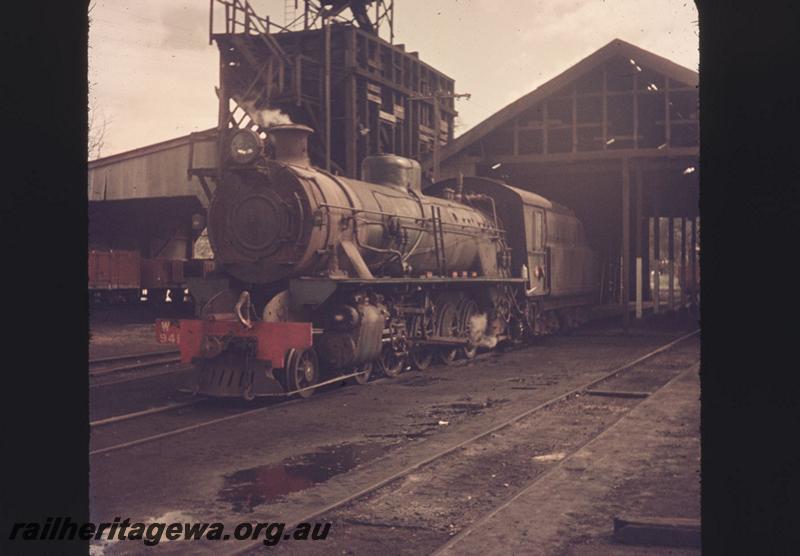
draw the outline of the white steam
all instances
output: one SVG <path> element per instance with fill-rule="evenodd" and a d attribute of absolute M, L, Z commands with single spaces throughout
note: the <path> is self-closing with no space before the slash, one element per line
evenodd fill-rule
<path fill-rule="evenodd" d="M 289 116 L 280 110 L 267 109 L 263 109 L 256 112 L 254 116 L 250 117 L 260 126 L 266 128 L 276 125 L 285 125 L 293 123 Z"/>
<path fill-rule="evenodd" d="M 486 332 L 488 320 L 486 313 L 480 313 L 471 317 L 469 321 L 469 329 L 470 339 L 473 345 L 490 349 L 494 348 L 498 341 L 496 335 L 487 335 Z"/>
<path fill-rule="evenodd" d="M 263 128 L 267 128 L 276 125 L 285 125 L 293 123 L 290 117 L 285 113 L 278 109 L 273 109 L 267 108 L 261 109 L 257 108 L 254 101 L 250 100 L 243 100 L 235 99 L 253 121 L 255 123 Z"/>

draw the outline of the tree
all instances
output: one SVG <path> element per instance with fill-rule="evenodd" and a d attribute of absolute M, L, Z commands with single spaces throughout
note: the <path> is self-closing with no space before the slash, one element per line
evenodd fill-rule
<path fill-rule="evenodd" d="M 96 96 L 92 95 L 91 91 L 93 83 L 89 83 L 88 118 L 88 142 L 87 149 L 88 159 L 92 160 L 100 157 L 104 146 L 105 134 L 110 121 L 106 116 L 102 109 L 97 106 L 97 101 Z M 92 22 L 91 14 L 95 6 L 93 1 L 88 8 L 88 20 L 90 26 Z"/>
<path fill-rule="evenodd" d="M 87 151 L 89 160 L 93 160 L 101 156 L 104 145 L 105 133 L 110 122 L 103 111 L 97 107 L 96 98 L 90 96 L 88 111 L 88 142 Z"/>

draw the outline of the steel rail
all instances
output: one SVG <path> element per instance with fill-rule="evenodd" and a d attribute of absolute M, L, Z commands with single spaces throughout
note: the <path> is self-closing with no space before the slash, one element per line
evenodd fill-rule
<path fill-rule="evenodd" d="M 616 368 L 600 377 L 529 409 L 486 430 L 454 445 L 444 449 L 380 480 L 320 509 L 314 511 L 301 517 L 291 519 L 291 529 L 302 523 L 307 523 L 320 516 L 339 508 L 419 469 L 515 423 L 531 415 L 577 394 L 581 393 L 602 381 L 607 380 L 673 347 L 679 343 L 698 334 L 699 329 L 680 337 L 628 363 Z M 225 553 L 227 556 L 231 556 L 243 554 L 254 549 L 256 543 Z"/>
<path fill-rule="evenodd" d="M 90 456 L 122 449 L 157 440 L 223 422 L 240 417 L 242 417 L 271 409 L 276 406 L 270 405 L 233 414 L 173 430 L 114 445 L 89 452 Z M 155 408 L 102 420 L 108 422 L 94 422 L 94 426 L 127 420 L 133 418 L 162 412 L 179 407 L 191 405 L 207 399 L 203 398 Z M 292 394 L 309 390 L 351 378 L 362 373 L 353 373 L 336 377 L 319 384 L 283 394 L 277 396 L 287 397 Z M 375 384 L 389 379 L 380 379 L 368 384 Z M 286 404 L 280 404 L 282 408 Z"/>
<path fill-rule="evenodd" d="M 337 506 L 342 505 L 403 475 L 461 448 L 461 447 L 508 426 L 534 412 L 538 411 L 572 395 L 590 388 L 597 383 L 610 378 L 629 368 L 657 355 L 682 341 L 699 333 L 699 329 L 677 339 L 626 364 L 611 371 L 602 377 L 572 390 L 524 412 L 478 435 L 464 441 L 433 456 L 415 464 L 396 475 L 383 480 L 379 483 L 348 497 L 345 501 L 336 502 Z M 276 406 L 265 406 L 198 423 L 177 429 L 98 449 L 89 452 L 89 456 L 115 451 L 169 437 L 268 410 Z M 292 393 L 313 389 L 320 386 L 344 380 L 361 373 L 354 373 L 331 379 L 315 386 L 303 388 Z M 326 508 L 310 517 L 331 509 Z M 463 364 L 477 359 L 465 360 Z M 488 352 L 487 356 L 497 352 Z M 299 523 L 308 520 L 300 520 Z"/>
<path fill-rule="evenodd" d="M 89 360 L 89 376 L 99 376 L 119 372 L 144 368 L 160 365 L 166 365 L 179 362 L 180 358 L 176 350 L 164 350 L 160 351 L 137 354 L 128 354 L 119 356 L 98 358 L 93 360 Z M 137 360 L 136 362 L 123 364 L 109 367 L 105 367 L 105 365 L 132 360 Z"/>
<path fill-rule="evenodd" d="M 179 402 L 151 408 L 144 410 L 115 416 L 99 420 L 93 421 L 89 423 L 90 427 L 95 427 L 115 423 L 132 419 L 143 416 L 150 415 L 196 404 L 207 399 L 208 398 L 199 398 L 183 402 Z"/>
<path fill-rule="evenodd" d="M 162 365 L 167 365 L 180 362 L 180 357 L 173 357 L 171 358 L 155 359 L 148 361 L 143 361 L 138 363 L 125 365 L 94 371 L 90 371 L 90 376 L 100 376 L 125 371 L 140 369 Z"/>
<path fill-rule="evenodd" d="M 110 386 L 134 381 L 143 380 L 160 377 L 166 375 L 187 371 L 192 369 L 192 366 L 183 366 L 157 373 L 151 373 L 143 375 L 131 376 L 116 380 L 101 382 L 90 384 L 89 388 L 96 388 Z M 101 374 L 100 376 L 105 376 Z"/>
<path fill-rule="evenodd" d="M 449 551 L 458 542 L 471 534 L 477 528 L 484 524 L 490 519 L 510 505 L 519 498 L 528 492 L 541 480 L 553 473 L 579 451 L 599 438 L 608 431 L 618 426 L 624 420 L 620 418 L 604 430 L 572 449 L 568 455 L 534 478 L 523 488 L 501 504 L 474 521 L 431 554 L 431 556 L 439 556 Z M 656 389 L 651 394 L 663 389 L 679 379 L 688 372 L 699 368 L 700 360 L 693 363 Z"/>
<path fill-rule="evenodd" d="M 195 400 L 191 400 L 130 413 L 90 422 L 90 427 L 100 426 L 144 416 L 160 413 L 168 410 L 192 405 L 210 399 L 203 397 Z M 347 379 L 361 373 L 353 373 L 346 375 L 340 376 L 304 389 L 273 395 L 277 397 L 286 397 L 288 402 L 290 395 Z M 170 374 L 191 369 L 191 367 L 182 367 L 182 368 L 157 374 L 140 377 L 133 377 L 113 382 L 91 385 L 90 388 L 111 385 Z M 458 360 L 451 364 L 450 367 L 462 366 L 474 361 L 479 361 L 496 354 L 496 352 L 486 352 L 469 359 Z M 367 383 L 370 386 L 395 380 L 395 378 L 387 377 L 382 377 Z M 271 406 L 257 409 L 267 409 Z"/>
<path fill-rule="evenodd" d="M 88 361 L 90 365 L 101 363 L 109 363 L 119 361 L 146 357 L 159 356 L 176 355 L 180 353 L 179 350 L 173 349 L 165 350 L 148 352 L 138 353 L 133 353 L 121 355 L 95 358 Z"/>
<path fill-rule="evenodd" d="M 268 409 L 264 407 L 254 409 L 207 421 L 158 434 L 119 444 L 95 450 L 89 452 L 90 456 L 98 455 L 150 442 L 156 440 L 199 429 L 211 425 L 224 422 L 241 417 L 257 413 Z"/>

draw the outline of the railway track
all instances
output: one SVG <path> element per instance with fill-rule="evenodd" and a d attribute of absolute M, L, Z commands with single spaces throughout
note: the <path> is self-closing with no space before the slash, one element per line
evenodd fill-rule
<path fill-rule="evenodd" d="M 261 406 L 212 419 L 202 421 L 156 434 L 150 435 L 90 451 L 89 455 L 94 456 L 120 450 L 193 431 L 236 419 L 268 411 L 274 408 L 286 404 L 272 404 L 267 406 Z M 670 348 L 684 340 L 698 333 L 694 332 L 677 339 L 627 364 L 613 370 L 602 377 L 564 394 L 511 419 L 484 433 L 467 441 L 472 442 L 495 431 L 508 426 L 534 412 L 539 411 L 574 393 L 585 390 L 591 390 L 593 386 L 607 380 L 631 367 L 649 359 Z M 94 428 L 115 424 L 139 418 L 167 412 L 178 409 L 196 405 L 207 399 L 201 398 L 177 403 L 173 403 L 94 421 L 89 424 Z M 495 354 L 494 352 L 483 353 L 472 360 L 458 362 L 464 364 L 477 361 Z M 460 448 L 460 444 L 436 456 L 438 458 Z M 390 379 L 383 378 L 371 382 L 370 384 L 378 384 Z M 422 461 L 418 465 L 426 465 L 429 461 Z M 371 490 L 379 487 L 373 486 Z M 391 477 L 388 481 L 395 480 Z"/>
<path fill-rule="evenodd" d="M 474 528 L 530 488 L 534 482 L 544 477 L 617 422 L 644 398 L 665 386 L 700 363 L 696 360 L 676 372 L 642 375 L 654 383 L 644 391 L 624 387 L 626 372 L 641 368 L 643 364 L 699 333 L 699 329 L 676 339 L 648 353 L 605 374 L 522 412 L 469 438 L 422 459 L 365 486 L 352 490 L 351 494 L 287 521 L 287 528 L 314 521 L 338 521 L 341 525 L 353 527 L 382 527 L 384 531 L 390 528 L 399 530 L 418 529 L 420 535 L 429 535 L 429 545 L 421 551 L 439 553 L 448 549 L 454 541 L 471 533 Z M 489 477 L 470 469 L 470 460 L 481 458 L 480 450 L 501 443 L 506 436 L 512 445 L 524 444 L 529 439 L 521 438 L 524 423 L 537 418 L 550 423 L 551 428 L 570 438 L 567 449 L 552 460 L 543 459 L 534 477 L 524 477 L 516 493 L 510 497 L 509 483 L 493 484 L 494 474 Z M 444 523 L 451 519 L 462 524 L 460 530 L 431 529 L 428 523 L 422 526 L 393 521 L 389 514 L 399 506 L 407 507 L 411 501 L 403 502 L 403 496 L 431 497 L 430 504 L 413 500 L 419 507 L 436 506 L 435 501 L 452 499 L 452 491 L 465 482 L 471 482 L 474 491 L 483 493 L 498 491 L 503 493 L 474 515 L 461 500 L 453 501 L 453 515 L 444 517 Z M 581 435 L 574 422 L 565 421 L 553 428 L 552 424 L 560 415 L 559 409 L 575 403 L 578 409 L 589 400 L 613 399 L 616 406 L 610 423 L 603 423 L 599 430 Z M 264 548 L 257 541 L 225 553 L 231 556 L 250 553 Z M 543 434 L 538 427 L 529 431 L 530 442 L 540 441 Z M 328 539 L 325 547 L 333 553 L 339 549 L 334 539 Z M 615 382 L 623 382 L 623 389 L 599 389 Z M 417 473 L 422 477 L 412 481 L 408 477 Z M 497 464 L 497 453 L 489 457 Z M 510 451 L 510 458 L 521 456 Z M 594 400 L 588 407 L 597 407 Z M 571 426 L 576 430 L 564 433 Z M 374 522 L 368 518 L 378 515 Z"/>
<path fill-rule="evenodd" d="M 89 386 L 90 389 L 112 386 L 136 381 L 140 381 L 183 372 L 191 369 L 192 367 L 188 365 L 186 366 L 179 366 L 172 368 L 168 368 L 164 370 L 156 372 L 148 372 L 145 374 L 135 374 L 132 376 L 124 376 L 108 380 L 102 379 L 92 383 Z M 125 374 L 124 371 L 119 374 Z M 103 377 L 107 375 L 99 375 Z"/>
<path fill-rule="evenodd" d="M 161 406 L 154 407 L 139 411 L 119 415 L 97 420 L 90 422 L 90 427 L 92 428 L 130 420 L 140 417 L 161 413 L 172 410 L 195 405 L 207 399 L 208 398 L 198 398 L 187 401 L 168 404 Z"/>
<path fill-rule="evenodd" d="M 112 452 L 210 426 L 233 419 L 255 414 L 275 408 L 278 404 L 262 406 L 171 430 L 137 439 L 90 451 L 89 456 Z M 97 428 L 120 423 L 196 405 L 209 399 L 202 397 L 182 402 L 166 404 L 137 411 L 95 420 L 90 422 L 90 428 Z M 186 366 L 173 370 L 141 377 L 131 377 L 112 382 L 107 382 L 91 386 L 105 386 L 160 376 L 185 370 Z M 495 350 L 476 355 L 472 360 L 463 359 L 452 363 L 450 367 L 457 367 L 489 358 L 498 354 Z M 314 386 L 318 388 L 330 384 L 340 383 L 355 376 L 355 374 L 335 378 Z M 376 385 L 394 379 L 383 377 L 366 383 L 370 385 Z M 288 402 L 303 400 L 296 398 L 286 398 L 282 405 Z"/>
<path fill-rule="evenodd" d="M 141 369 L 150 367 L 173 364 L 180 361 L 179 350 L 163 350 L 159 351 L 133 354 L 129 354 L 118 356 L 97 358 L 89 360 L 89 371 L 90 377 L 102 376 L 121 372 Z"/>
<path fill-rule="evenodd" d="M 90 451 L 89 456 L 111 452 L 196 430 L 234 419 L 270 410 L 280 405 L 285 407 L 285 403 L 261 406 L 186 426 L 122 443 Z M 90 428 L 96 428 L 106 425 L 115 424 L 161 413 L 196 405 L 209 399 L 202 397 L 182 402 L 167 404 L 138 411 L 110 417 L 90 422 Z M 338 377 L 328 382 L 334 383 L 344 381 L 351 375 L 344 377 Z M 302 402 L 302 399 L 294 398 L 285 398 L 286 402 Z M 377 384 L 390 379 L 385 378 L 372 381 L 368 384 Z"/>

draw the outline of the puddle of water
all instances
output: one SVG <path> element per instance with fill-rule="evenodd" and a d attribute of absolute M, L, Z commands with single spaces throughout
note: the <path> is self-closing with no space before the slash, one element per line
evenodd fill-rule
<path fill-rule="evenodd" d="M 286 460 L 282 463 L 262 466 L 241 470 L 226 476 L 224 485 L 218 495 L 219 499 L 231 503 L 234 512 L 250 512 L 257 506 L 267 503 L 287 494 L 307 489 L 316 484 L 324 482 L 334 476 L 348 471 L 359 465 L 372 460 L 384 454 L 387 446 L 379 443 L 359 443 L 325 447 L 318 451 Z"/>

